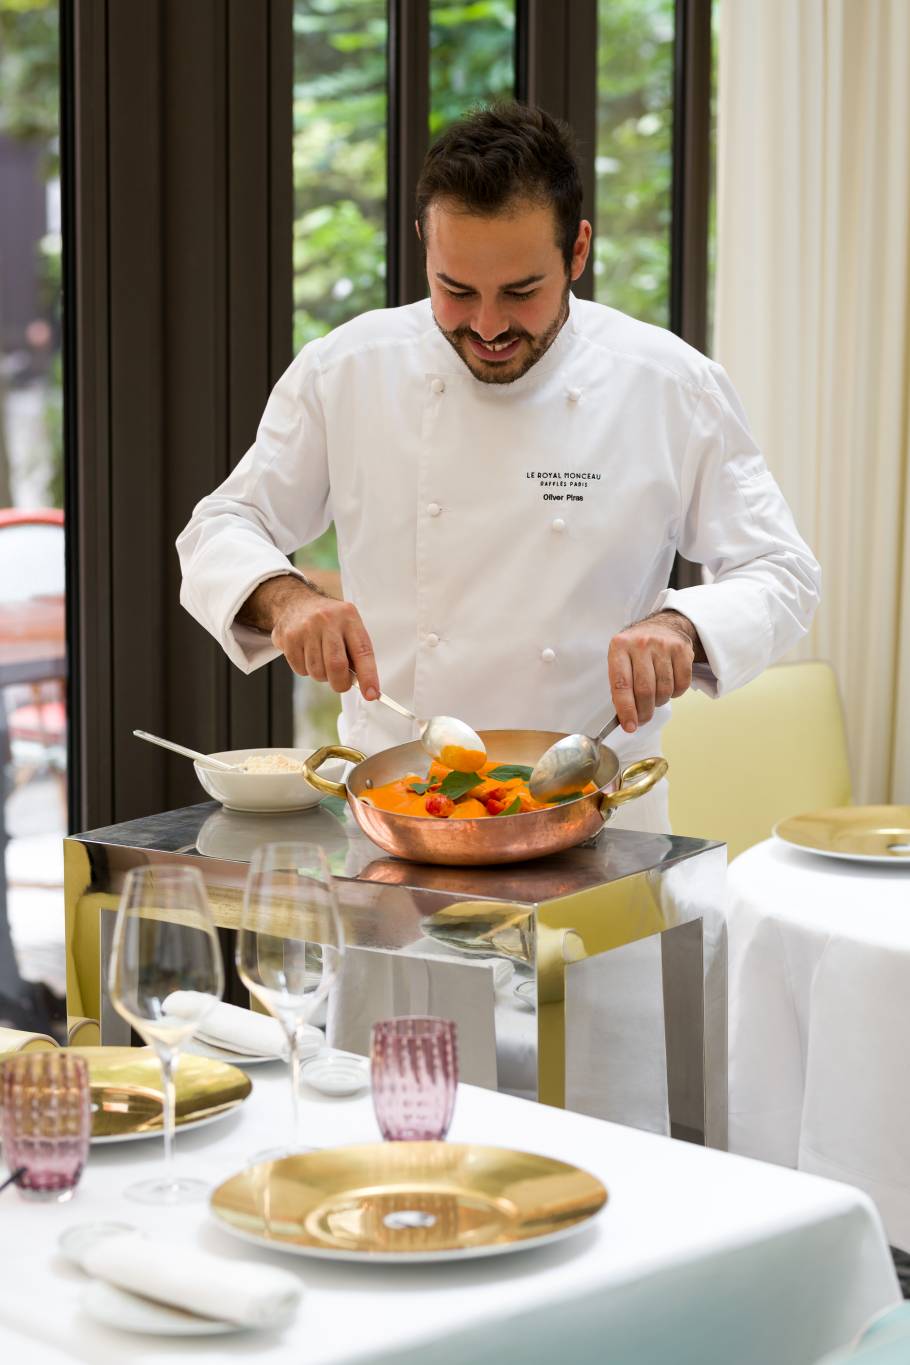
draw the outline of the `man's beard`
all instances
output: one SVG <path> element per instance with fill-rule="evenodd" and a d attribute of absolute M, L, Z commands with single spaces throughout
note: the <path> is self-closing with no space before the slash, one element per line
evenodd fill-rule
<path fill-rule="evenodd" d="M 512 369 L 512 362 L 485 362 L 468 349 L 469 338 L 482 341 L 470 327 L 464 326 L 451 331 L 445 330 L 433 316 L 441 333 L 449 342 L 475 378 L 484 383 L 497 384 L 508 384 L 514 382 L 528 372 L 533 365 L 537 363 L 551 346 L 568 317 L 569 284 L 567 280 L 556 318 L 540 334 L 534 335 L 520 328 L 511 327 L 507 333 L 491 340 L 499 342 L 506 338 L 513 340 L 520 338 L 528 343 L 518 369 Z"/>

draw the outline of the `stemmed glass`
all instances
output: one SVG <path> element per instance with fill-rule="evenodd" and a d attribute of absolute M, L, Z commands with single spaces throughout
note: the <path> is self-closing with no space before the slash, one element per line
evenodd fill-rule
<path fill-rule="evenodd" d="M 127 872 L 116 920 L 108 982 L 110 998 L 115 1008 L 157 1053 L 162 1069 L 165 1160 L 162 1176 L 130 1186 L 125 1193 L 133 1199 L 154 1204 L 177 1204 L 204 1197 L 210 1188 L 204 1181 L 175 1177 L 173 1165 L 175 1114 L 175 1074 L 179 1051 L 223 993 L 224 977 L 221 950 L 201 874 L 195 868 L 149 865 Z M 193 992 L 198 1008 L 192 1015 L 165 1013 L 165 1001 L 176 990 Z"/>
<path fill-rule="evenodd" d="M 300 1097 L 302 1049 L 305 1027 L 327 996 L 341 969 L 345 943 L 333 879 L 323 850 L 318 845 L 296 842 L 265 844 L 255 850 L 247 875 L 241 923 L 236 946 L 236 964 L 241 979 L 271 1014 L 282 1024 L 288 1038 L 293 1102 L 293 1126 L 291 1144 L 285 1151 L 259 1154 L 259 1160 L 306 1150 L 302 1143 Z"/>

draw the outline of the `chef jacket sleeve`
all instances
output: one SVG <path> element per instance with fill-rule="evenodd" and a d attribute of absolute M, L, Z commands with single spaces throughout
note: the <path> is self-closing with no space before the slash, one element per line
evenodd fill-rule
<path fill-rule="evenodd" d="M 673 609 L 687 616 L 697 629 L 709 663 L 695 668 L 693 686 L 715 696 L 747 683 L 791 647 L 806 633 L 819 599 L 820 567 L 798 532 L 788 506 L 748 430 L 738 396 L 722 368 L 712 364 L 712 376 L 702 392 L 692 422 L 682 471 L 681 490 L 682 513 L 678 543 L 681 555 L 708 568 L 711 581 L 684 589 L 663 591 L 654 610 Z"/>
<path fill-rule="evenodd" d="M 182 605 L 217 639 L 233 662 L 246 673 L 278 656 L 268 635 L 235 623 L 236 614 L 254 589 L 269 578 L 288 573 L 304 578 L 287 556 L 320 536 L 331 520 L 324 414 L 321 401 L 317 341 L 304 348 L 273 389 L 258 428 L 255 443 L 219 488 L 200 501 L 176 543 L 183 577 L 180 596 Z"/>

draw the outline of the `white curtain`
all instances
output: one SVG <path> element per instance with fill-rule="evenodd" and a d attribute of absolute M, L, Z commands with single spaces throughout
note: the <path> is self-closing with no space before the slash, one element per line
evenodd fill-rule
<path fill-rule="evenodd" d="M 717 262 L 714 355 L 724 364 L 743 397 L 751 423 L 805 535 L 823 564 L 823 599 L 814 628 L 798 654 L 829 659 L 836 669 L 846 709 L 856 801 L 910 801 L 910 151 L 910 0 L 721 0 L 719 57 Z"/>

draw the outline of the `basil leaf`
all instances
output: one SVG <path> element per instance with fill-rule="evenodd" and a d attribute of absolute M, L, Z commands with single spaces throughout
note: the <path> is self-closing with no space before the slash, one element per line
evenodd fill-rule
<path fill-rule="evenodd" d="M 576 800 L 582 798 L 584 793 L 580 791 L 573 792 L 553 797 L 552 800 L 555 803 L 564 803 Z"/>
<path fill-rule="evenodd" d="M 531 766 L 505 764 L 496 767 L 487 774 L 488 778 L 498 781 L 506 781 L 518 778 L 526 781 L 530 779 L 532 771 Z"/>
<path fill-rule="evenodd" d="M 479 774 L 473 773 L 460 772 L 453 770 L 446 775 L 441 784 L 440 790 L 443 795 L 450 797 L 453 801 L 457 800 L 484 780 Z"/>
<path fill-rule="evenodd" d="M 419 795 L 424 795 L 432 785 L 429 780 L 425 782 L 417 782 L 409 786 L 408 790 Z"/>
<path fill-rule="evenodd" d="M 499 816 L 516 814 L 521 812 L 521 802 L 520 797 L 516 797 L 508 807 L 499 813 L 501 815 Z"/>

